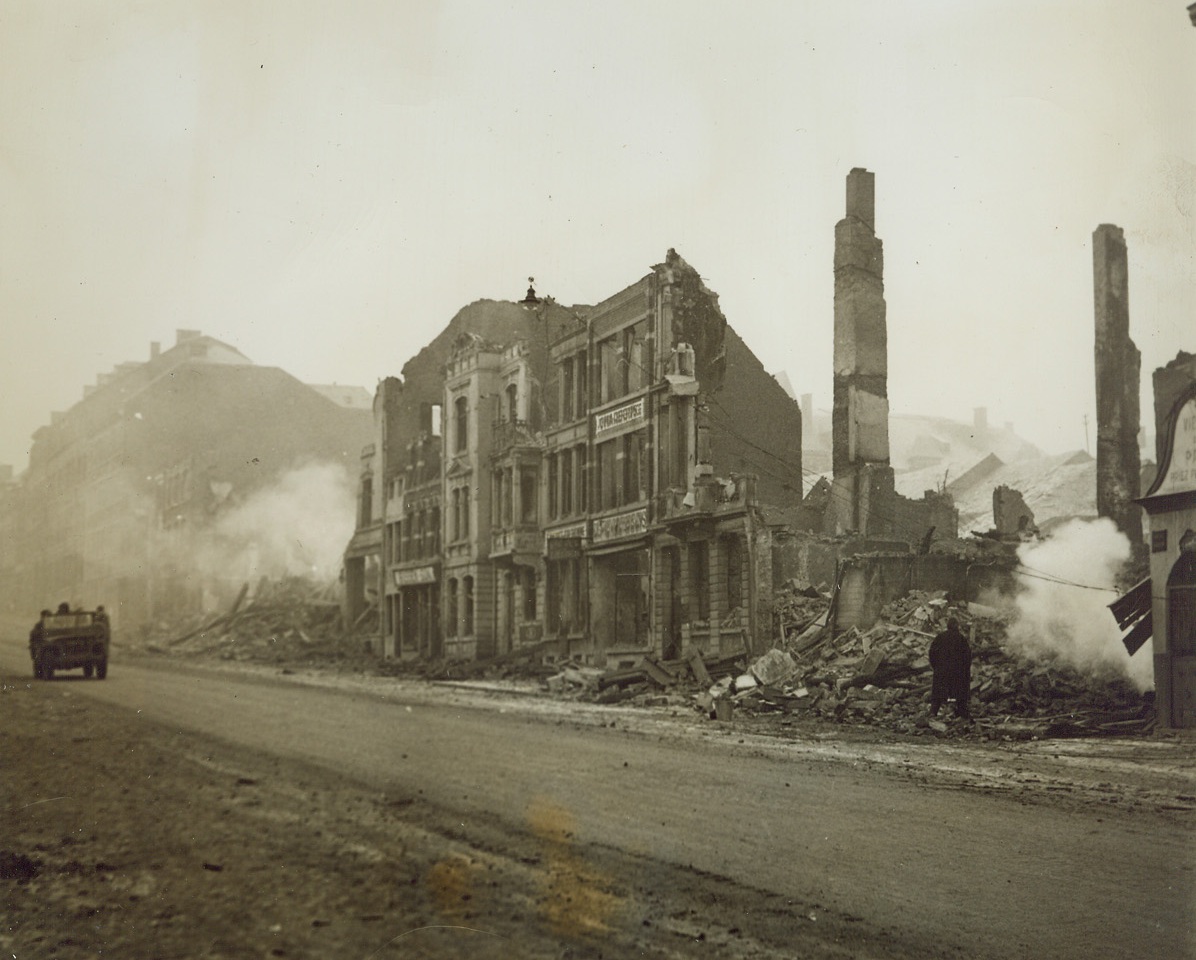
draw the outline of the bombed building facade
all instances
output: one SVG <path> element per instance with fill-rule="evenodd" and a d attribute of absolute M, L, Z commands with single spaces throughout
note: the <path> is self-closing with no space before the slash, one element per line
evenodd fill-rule
<path fill-rule="evenodd" d="M 121 629 L 135 629 L 154 619 L 224 604 L 267 558 L 267 546 L 248 535 L 237 566 L 215 562 L 205 571 L 201 556 L 219 519 L 293 469 L 322 463 L 352 478 L 356 453 L 370 434 L 370 413 L 359 406 L 360 388 L 309 387 L 278 368 L 258 366 L 230 345 L 192 330 L 179 330 L 175 345 L 165 350 L 152 343 L 148 360 L 121 364 L 85 390 L 83 398 L 34 434 L 28 469 L 0 491 L 0 588 L 6 608 L 21 611 L 63 601 L 107 606 Z"/>
<path fill-rule="evenodd" d="M 546 641 L 561 655 L 614 665 L 653 652 L 667 656 L 690 650 L 740 649 L 770 622 L 771 555 L 760 503 L 796 504 L 801 498 L 801 410 L 727 324 L 715 295 L 681 257 L 671 252 L 643 278 L 595 306 L 565 307 L 530 290 L 521 303 L 480 302 L 462 310 L 436 340 L 403 368 L 403 377 L 384 380 L 375 399 L 375 436 L 363 455 L 360 522 L 346 553 L 346 617 L 356 622 L 376 611 L 380 653 L 400 657 L 485 658 Z"/>

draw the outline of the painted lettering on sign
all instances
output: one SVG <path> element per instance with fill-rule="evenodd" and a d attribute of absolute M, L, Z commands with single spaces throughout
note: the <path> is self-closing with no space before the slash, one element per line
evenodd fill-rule
<path fill-rule="evenodd" d="M 562 538 L 585 538 L 587 533 L 586 528 L 586 523 L 583 521 L 577 523 L 548 530 L 546 534 L 547 539 Z"/>
<path fill-rule="evenodd" d="M 1154 492 L 1155 496 L 1192 491 L 1196 490 L 1196 398 L 1187 402 L 1181 410 L 1176 422 L 1171 440 L 1171 450 L 1167 473 L 1162 482 Z"/>
<path fill-rule="evenodd" d="M 595 415 L 595 435 L 600 436 L 626 426 L 643 422 L 645 409 L 644 400 L 641 398 L 633 403 L 601 413 Z"/>
<path fill-rule="evenodd" d="M 393 579 L 395 586 L 400 587 L 423 584 L 434 583 L 436 579 L 435 567 L 429 566 L 410 569 L 393 571 Z"/>
<path fill-rule="evenodd" d="M 614 516 L 595 519 L 593 540 L 595 543 L 641 535 L 647 531 L 647 511 L 645 507 L 636 510 Z"/>

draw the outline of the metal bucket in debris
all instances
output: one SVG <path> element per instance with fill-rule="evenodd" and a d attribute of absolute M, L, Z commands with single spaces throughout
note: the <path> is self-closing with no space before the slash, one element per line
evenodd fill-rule
<path fill-rule="evenodd" d="M 720 699 L 715 702 L 715 719 L 722 722 L 730 722 L 733 717 L 733 712 L 734 702 L 728 699 Z"/>

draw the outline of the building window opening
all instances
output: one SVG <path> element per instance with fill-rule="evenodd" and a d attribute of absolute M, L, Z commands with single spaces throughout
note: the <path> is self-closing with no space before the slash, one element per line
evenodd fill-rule
<path fill-rule="evenodd" d="M 566 358 L 561 365 L 562 420 L 567 423 L 574 419 L 575 401 L 574 358 Z"/>
<path fill-rule="evenodd" d="M 620 473 L 618 469 L 618 440 L 612 440 L 598 445 L 598 498 L 597 509 L 607 509 L 620 505 Z"/>
<path fill-rule="evenodd" d="M 697 621 L 708 621 L 710 616 L 709 548 L 709 541 L 693 541 L 689 546 L 689 555 L 691 582 L 691 593 L 695 599 L 695 612 Z"/>
<path fill-rule="evenodd" d="M 367 476 L 362 478 L 360 496 L 360 506 L 359 511 L 360 521 L 359 525 L 363 527 L 373 522 L 372 510 L 373 488 L 372 477 Z"/>
<path fill-rule="evenodd" d="M 518 411 L 518 389 L 515 383 L 507 384 L 506 391 L 507 420 L 513 424 L 519 420 Z"/>
<path fill-rule="evenodd" d="M 521 522 L 526 523 L 535 523 L 537 518 L 537 478 L 535 470 L 525 467 L 520 468 L 520 494 Z"/>
<path fill-rule="evenodd" d="M 472 576 L 465 576 L 463 580 L 463 635 L 468 636 L 474 635 L 474 580 Z"/>
<path fill-rule="evenodd" d="M 587 372 L 587 353 L 583 351 L 576 356 L 574 364 L 575 370 L 576 398 L 576 416 L 582 416 L 588 411 Z"/>
<path fill-rule="evenodd" d="M 561 454 L 561 501 L 560 506 L 562 515 L 567 516 L 573 512 L 574 475 L 573 464 L 573 451 L 567 450 Z"/>
<path fill-rule="evenodd" d="M 584 444 L 580 444 L 574 448 L 574 453 L 576 464 L 575 470 L 577 487 L 576 495 L 577 511 L 582 512 L 588 511 L 588 499 L 586 479 L 586 448 Z"/>
<path fill-rule="evenodd" d="M 458 607 L 458 582 L 456 578 L 451 578 L 447 581 L 446 600 L 446 635 L 450 637 L 456 637 L 459 614 Z"/>
<path fill-rule="evenodd" d="M 537 613 L 537 584 L 536 571 L 531 568 L 524 568 L 522 577 L 523 603 L 523 621 L 528 622 L 536 621 Z"/>
<path fill-rule="evenodd" d="M 547 469 L 547 510 L 549 518 L 554 520 L 558 515 L 558 455 L 554 453 L 549 455 Z"/>
<path fill-rule="evenodd" d="M 726 568 L 727 578 L 726 589 L 727 609 L 732 611 L 743 606 L 743 540 L 738 536 L 728 536 L 723 538 L 722 543 L 726 560 Z"/>
<path fill-rule="evenodd" d="M 644 434 L 638 431 L 624 436 L 622 497 L 623 503 L 632 503 L 647 499 L 644 464 Z"/>
<path fill-rule="evenodd" d="M 459 454 L 467 449 L 468 439 L 468 399 L 462 396 L 455 399 L 455 449 Z"/>

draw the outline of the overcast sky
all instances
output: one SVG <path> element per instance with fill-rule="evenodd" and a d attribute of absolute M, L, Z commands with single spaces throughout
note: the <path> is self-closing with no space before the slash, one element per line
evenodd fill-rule
<path fill-rule="evenodd" d="M 307 382 L 361 384 L 372 391 L 473 299 L 520 299 L 532 273 L 539 291 L 567 303 L 593 303 L 638 280 L 674 246 L 720 295 L 725 315 L 772 372 L 786 371 L 796 391 L 829 409 L 832 373 L 833 230 L 844 211 L 844 176 L 856 165 L 876 172 L 877 234 L 884 240 L 891 411 L 970 419 L 975 406 L 1049 451 L 1082 448 L 1094 406 L 1091 232 L 1102 222 L 1123 226 L 1129 246 L 1131 334 L 1143 353 L 1143 425 L 1149 428 L 1151 370 L 1196 345 L 1196 34 L 1181 0 L 954 0 L 910 2 L 496 2 L 171 0 L 0 0 L 0 462 L 24 469 L 32 433 L 117 363 L 147 358 L 151 340 L 171 346 L 176 328 L 197 328 Z"/>

